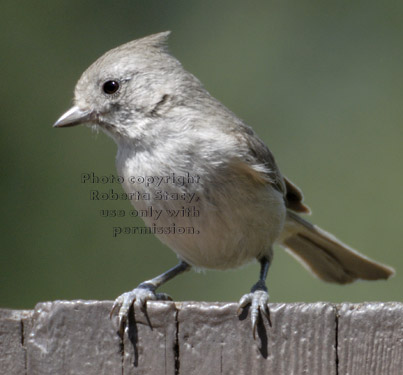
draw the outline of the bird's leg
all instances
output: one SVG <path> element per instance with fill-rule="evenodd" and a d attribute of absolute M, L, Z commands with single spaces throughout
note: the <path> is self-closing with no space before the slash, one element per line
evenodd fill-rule
<path fill-rule="evenodd" d="M 118 311 L 119 323 L 119 329 L 122 331 L 126 323 L 130 307 L 134 304 L 145 310 L 147 301 L 150 300 L 172 300 L 166 293 L 155 293 L 155 290 L 160 286 L 183 272 L 188 271 L 191 267 L 187 262 L 182 261 L 174 267 L 154 278 L 143 282 L 137 286 L 134 290 L 124 293 L 116 299 L 111 310 L 110 316 L 112 317 L 116 309 Z"/>
<path fill-rule="evenodd" d="M 239 304 L 238 313 L 243 308 L 250 304 L 251 304 L 251 318 L 253 337 L 256 338 L 256 334 L 257 322 L 260 314 L 264 315 L 267 319 L 271 327 L 270 313 L 268 305 L 269 295 L 267 289 L 265 280 L 266 280 L 268 272 L 270 265 L 270 259 L 264 257 L 259 260 L 261 265 L 259 281 L 255 284 L 253 286 L 250 293 L 246 294 L 240 299 Z"/>

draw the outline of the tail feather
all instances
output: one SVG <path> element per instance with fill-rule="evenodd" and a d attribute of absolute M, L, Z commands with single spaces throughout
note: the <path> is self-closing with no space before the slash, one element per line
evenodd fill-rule
<path fill-rule="evenodd" d="M 303 219 L 295 213 L 288 211 L 284 230 L 280 238 L 279 242 L 319 278 L 325 281 L 343 284 L 350 283 L 357 279 L 371 280 L 386 279 L 394 274 L 394 269 L 374 261 L 359 253 L 337 239 L 332 235 Z"/>

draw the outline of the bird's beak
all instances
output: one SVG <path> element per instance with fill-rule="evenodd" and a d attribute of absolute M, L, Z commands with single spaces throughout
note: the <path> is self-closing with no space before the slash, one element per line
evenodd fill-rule
<path fill-rule="evenodd" d="M 90 121 L 93 117 L 93 112 L 89 110 L 83 110 L 76 106 L 74 106 L 71 108 L 60 117 L 53 125 L 53 127 L 66 127 L 73 126 L 85 123 Z"/>

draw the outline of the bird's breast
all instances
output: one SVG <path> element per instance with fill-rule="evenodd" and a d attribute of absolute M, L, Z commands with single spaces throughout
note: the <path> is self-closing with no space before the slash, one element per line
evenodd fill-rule
<path fill-rule="evenodd" d="M 214 176 L 204 173 L 194 173 L 182 170 L 159 171 L 150 170 L 149 166 L 125 162 L 119 171 L 124 178 L 123 187 L 127 194 L 143 198 L 130 200 L 134 207 L 146 224 L 159 239 L 177 253 L 179 257 L 195 267 L 215 269 L 234 268 L 270 252 L 273 243 L 281 231 L 284 224 L 285 210 L 282 194 L 267 184 L 247 176 L 243 173 L 240 177 L 222 175 Z M 185 178 L 189 179 L 184 183 L 180 183 Z"/>

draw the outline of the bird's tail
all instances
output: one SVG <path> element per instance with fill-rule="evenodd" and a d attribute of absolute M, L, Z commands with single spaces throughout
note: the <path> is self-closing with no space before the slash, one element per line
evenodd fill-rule
<path fill-rule="evenodd" d="M 330 234 L 316 226 L 306 221 L 296 214 L 288 210 L 285 226 L 279 240 L 280 245 L 291 251 L 291 253 L 319 278 L 325 281 L 343 284 L 352 282 L 357 279 L 371 280 L 386 279 L 393 275 L 394 271 L 392 268 L 376 262 L 364 256 L 340 241 Z"/>

